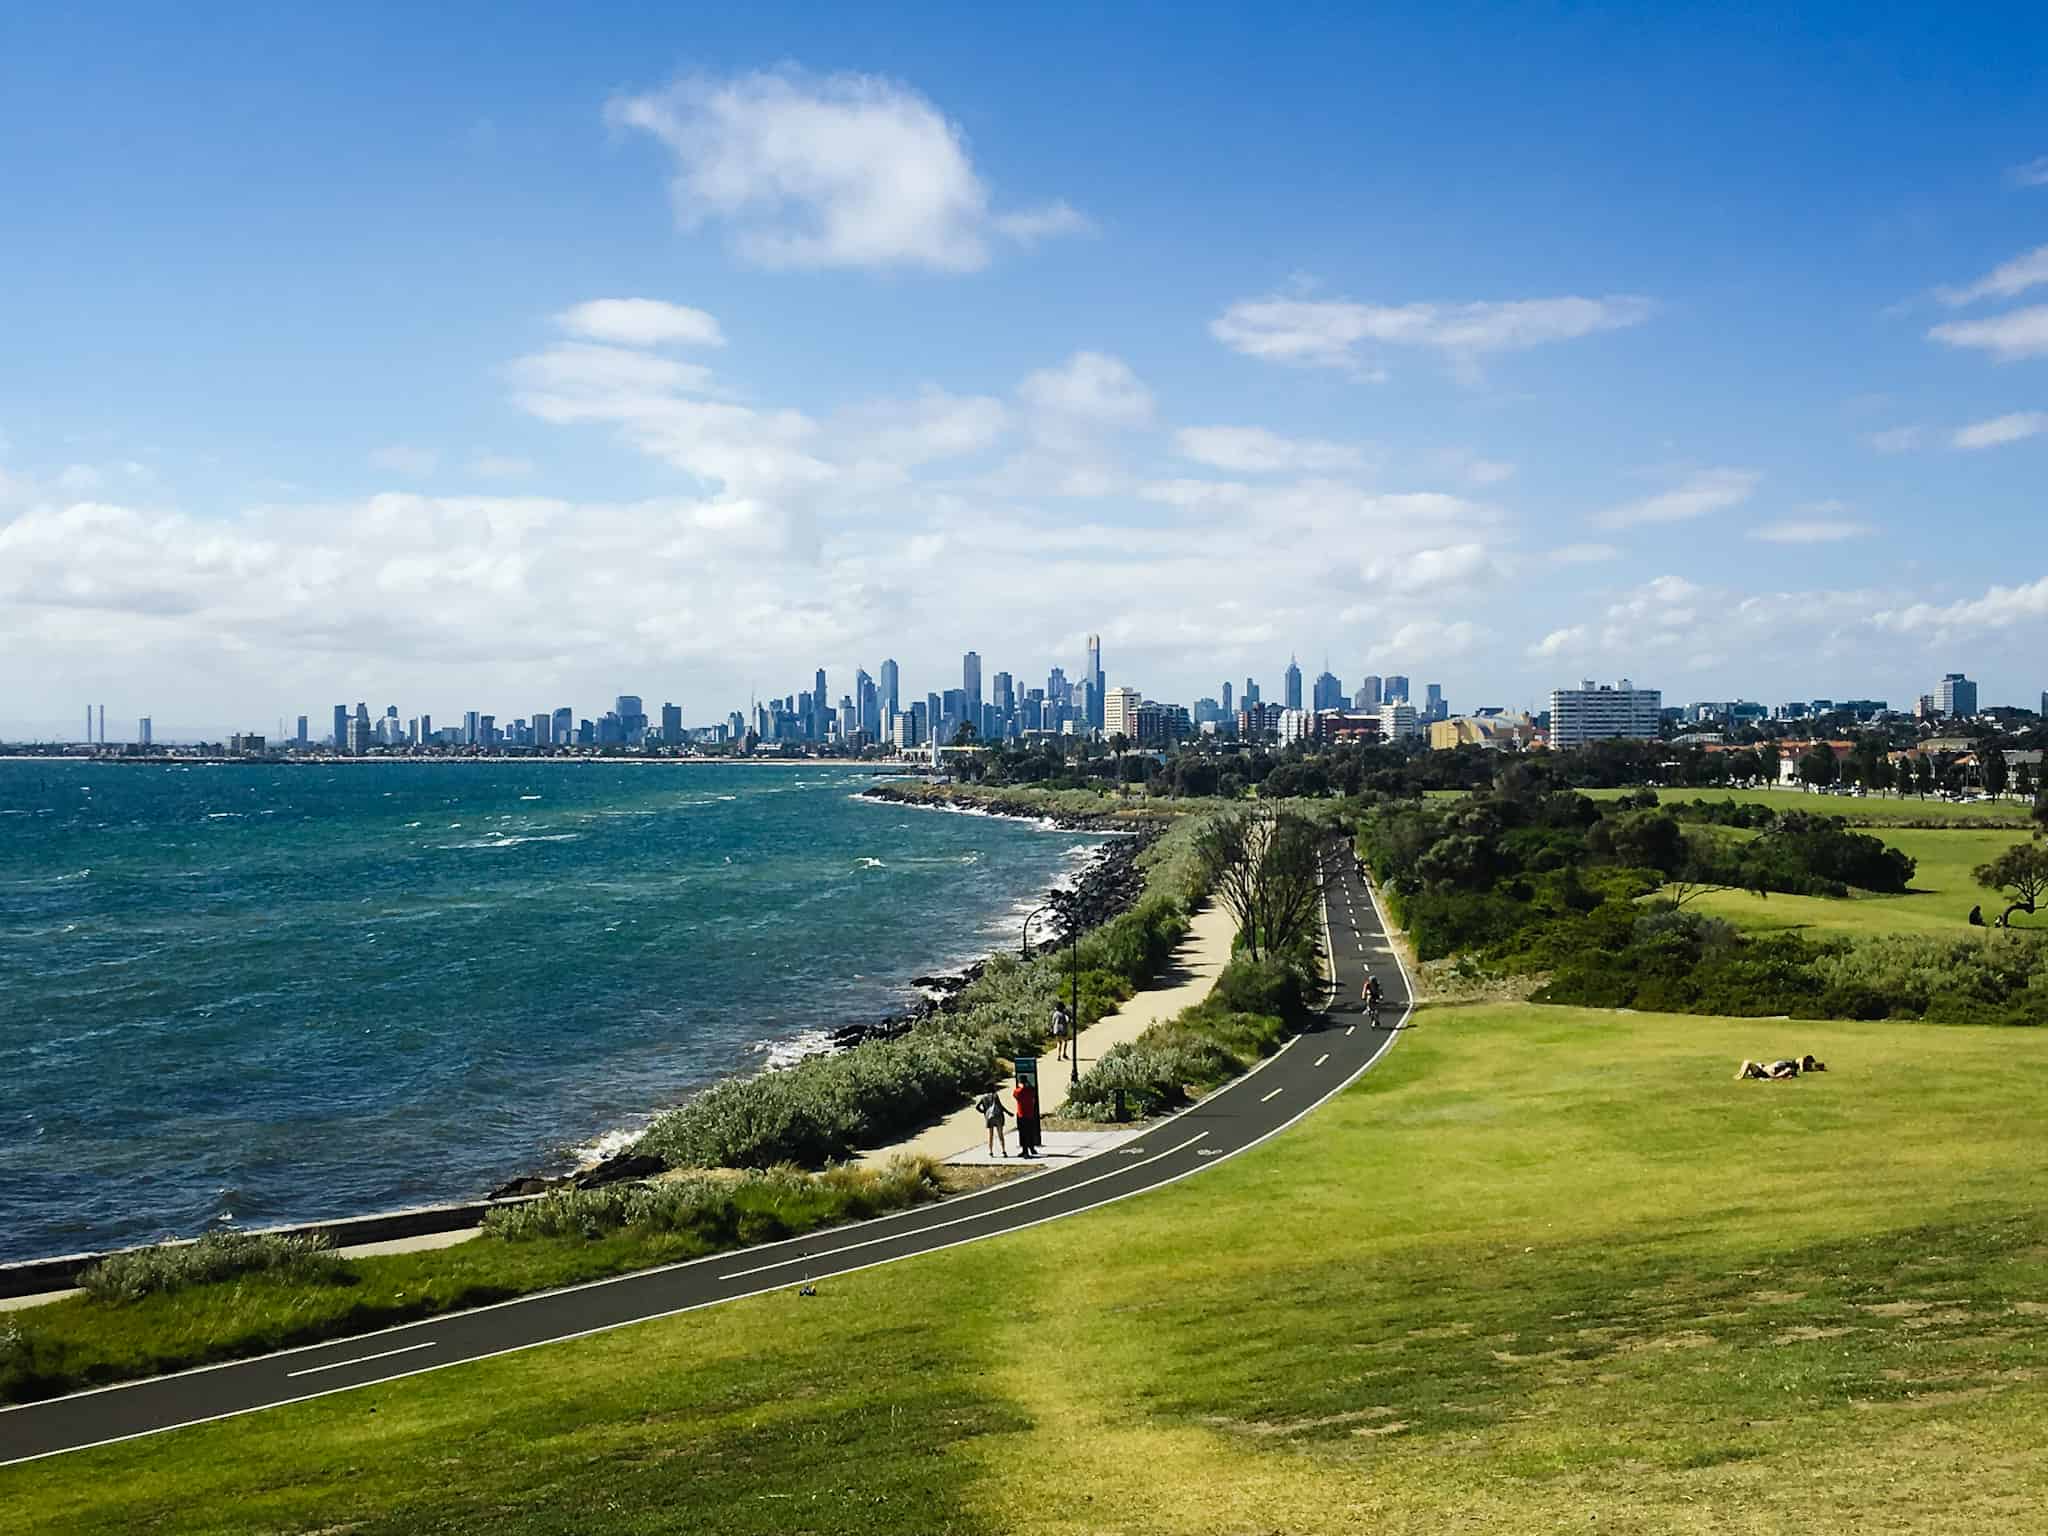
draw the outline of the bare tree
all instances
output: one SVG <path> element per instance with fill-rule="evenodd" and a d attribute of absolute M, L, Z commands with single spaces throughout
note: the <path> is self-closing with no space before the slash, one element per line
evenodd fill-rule
<path fill-rule="evenodd" d="M 1231 812 L 1209 818 L 1196 837 L 1195 850 L 1210 889 L 1235 918 L 1246 945 L 1255 957 L 1259 952 L 1259 851 L 1264 847 L 1266 818 L 1258 813 Z"/>

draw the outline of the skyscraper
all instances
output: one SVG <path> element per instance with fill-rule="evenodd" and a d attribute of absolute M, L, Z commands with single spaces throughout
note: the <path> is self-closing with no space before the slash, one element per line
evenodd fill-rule
<path fill-rule="evenodd" d="M 1375 674 L 1367 674 L 1362 680 L 1359 688 L 1354 696 L 1354 707 L 1363 710 L 1378 710 L 1383 702 L 1382 677 Z"/>
<path fill-rule="evenodd" d="M 962 661 L 962 691 L 966 701 L 965 717 L 979 728 L 984 697 L 982 683 L 981 660 L 977 652 L 970 650 L 964 654 Z"/>
<path fill-rule="evenodd" d="M 1936 695 L 1937 707 L 1944 716 L 1968 718 L 1976 715 L 1978 708 L 1978 685 L 1959 672 L 1945 675 L 1938 687 Z"/>
<path fill-rule="evenodd" d="M 1255 680 L 1248 676 L 1245 681 L 1240 705 L 1241 709 L 1248 709 L 1261 704 L 1260 690 Z"/>
<path fill-rule="evenodd" d="M 348 712 L 345 705 L 338 704 L 333 707 L 331 747 L 337 752 L 346 752 L 348 743 Z"/>
<path fill-rule="evenodd" d="M 1406 675 L 1390 674 L 1385 676 L 1383 684 L 1383 703 L 1410 703 L 1410 680 Z"/>
<path fill-rule="evenodd" d="M 826 671 L 820 667 L 815 673 L 812 695 L 812 718 L 810 733 L 812 739 L 821 742 L 828 740 L 831 734 Z"/>
<path fill-rule="evenodd" d="M 898 663 L 893 658 L 882 661 L 879 671 L 879 719 L 886 725 L 900 711 L 899 678 Z"/>
<path fill-rule="evenodd" d="M 1312 706 L 1316 711 L 1341 710 L 1345 702 L 1344 693 L 1341 682 L 1336 676 L 1325 670 L 1317 676 L 1313 684 Z"/>
<path fill-rule="evenodd" d="M 478 745 L 479 737 L 480 714 L 474 710 L 464 711 L 462 734 L 462 740 L 465 745 Z"/>
<path fill-rule="evenodd" d="M 1431 722 L 1438 722 L 1447 719 L 1447 709 L 1441 684 L 1431 683 L 1425 685 L 1425 705 L 1422 717 Z"/>
<path fill-rule="evenodd" d="M 566 746 L 572 744 L 576 736 L 574 711 L 569 707 L 558 707 L 553 712 L 551 736 L 553 743 L 558 746 Z"/>
<path fill-rule="evenodd" d="M 1295 659 L 1291 657 L 1284 675 L 1284 707 L 1291 710 L 1301 710 L 1303 701 L 1302 673 Z"/>
<path fill-rule="evenodd" d="M 1234 720 L 1233 692 L 1233 686 L 1230 681 L 1226 680 L 1222 683 L 1221 704 L 1221 711 L 1224 721 Z"/>
<path fill-rule="evenodd" d="M 153 745 L 153 723 L 151 717 L 141 717 L 139 721 L 138 736 L 138 742 L 141 747 L 148 748 Z M 304 716 L 300 718 L 301 728 L 301 735 L 303 739 Z"/>
<path fill-rule="evenodd" d="M 622 695 L 617 697 L 615 707 L 625 744 L 636 747 L 644 743 L 648 722 L 640 696 Z"/>
<path fill-rule="evenodd" d="M 534 714 L 531 719 L 532 743 L 535 747 L 546 747 L 552 745 L 552 714 L 546 711 Z"/>
<path fill-rule="evenodd" d="M 851 697 L 854 708 L 854 729 L 866 733 L 871 742 L 879 737 L 879 692 L 872 677 L 863 668 L 856 671 L 854 692 Z"/>
<path fill-rule="evenodd" d="M 1087 723 L 1093 728 L 1101 729 L 1104 723 L 1105 691 L 1105 681 L 1101 661 L 1101 643 L 1099 634 L 1090 634 L 1087 638 L 1087 667 L 1086 680 L 1093 690 L 1092 704 Z"/>
<path fill-rule="evenodd" d="M 679 744 L 683 738 L 683 731 L 680 706 L 666 701 L 661 708 L 661 735 L 663 744 L 671 746 Z"/>

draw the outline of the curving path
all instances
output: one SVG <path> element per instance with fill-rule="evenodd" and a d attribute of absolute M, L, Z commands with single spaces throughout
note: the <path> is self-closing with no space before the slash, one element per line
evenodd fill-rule
<path fill-rule="evenodd" d="M 1011 1232 L 1120 1200 L 1191 1176 L 1282 1131 L 1362 1073 L 1393 1042 L 1411 1007 L 1408 982 L 1389 943 L 1376 902 L 1345 846 L 1333 842 L 1325 856 L 1330 879 L 1325 909 L 1334 971 L 1330 1005 L 1320 1022 L 1250 1073 L 1111 1152 L 914 1211 L 316 1345 L 0 1410 L 0 1466 L 262 1410 L 676 1314 Z M 1383 1029 L 1370 1028 L 1357 1001 L 1366 964 L 1379 974 L 1385 994 Z"/>

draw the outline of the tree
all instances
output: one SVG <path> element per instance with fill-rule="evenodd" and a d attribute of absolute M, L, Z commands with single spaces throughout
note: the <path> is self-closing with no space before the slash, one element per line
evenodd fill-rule
<path fill-rule="evenodd" d="M 1838 776 L 1838 765 L 1833 750 L 1825 743 L 1817 743 L 1798 760 L 1797 772 L 1801 780 L 1811 789 L 1833 784 Z"/>
<path fill-rule="evenodd" d="M 1319 856 L 1321 834 L 1310 820 L 1289 812 L 1232 813 L 1211 818 L 1196 836 L 1195 851 L 1212 890 L 1237 921 L 1244 947 L 1255 958 L 1289 950 L 1312 937 L 1321 911 L 1325 881 Z"/>
<path fill-rule="evenodd" d="M 2014 772 L 2014 791 L 2016 796 L 2024 800 L 2031 800 L 2035 797 L 2036 787 L 2033 771 L 2029 763 L 2022 761 Z"/>
<path fill-rule="evenodd" d="M 1934 788 L 1934 770 L 1932 760 L 1924 754 L 1918 758 L 1915 770 L 1915 779 L 1918 795 L 1924 799 Z"/>
<path fill-rule="evenodd" d="M 1778 783 L 1780 756 L 1779 749 L 1775 741 L 1767 740 L 1760 743 L 1755 750 L 1758 778 L 1768 784 Z"/>
<path fill-rule="evenodd" d="M 973 723 L 968 721 L 961 721 L 954 734 L 951 745 L 964 746 L 974 744 L 977 738 L 977 732 Z"/>
<path fill-rule="evenodd" d="M 1995 797 L 2002 797 L 2008 785 L 2008 766 L 2004 752 L 1997 747 L 1985 747 L 1978 754 L 1985 791 Z"/>
<path fill-rule="evenodd" d="M 2048 835 L 2048 786 L 2044 786 L 2038 793 L 2033 806 L 2032 817 L 2036 824 L 2036 836 Z"/>
<path fill-rule="evenodd" d="M 1992 891 L 2010 893 L 2010 902 L 1995 926 L 2007 927 L 2014 912 L 2036 913 L 2039 900 L 2048 892 L 2048 849 L 2032 842 L 2014 845 L 1996 859 L 1979 866 L 1972 876 L 1982 886 Z"/>
<path fill-rule="evenodd" d="M 1207 884 L 1236 920 L 1246 948 L 1256 957 L 1259 953 L 1258 856 L 1265 840 L 1265 817 L 1234 811 L 1210 818 L 1196 835 L 1194 850 Z"/>

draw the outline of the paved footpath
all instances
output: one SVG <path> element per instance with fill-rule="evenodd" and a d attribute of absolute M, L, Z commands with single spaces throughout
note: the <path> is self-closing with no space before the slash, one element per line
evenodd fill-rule
<path fill-rule="evenodd" d="M 1333 841 L 1326 855 L 1331 876 L 1326 905 L 1333 961 L 1332 1006 L 1312 1028 L 1253 1071 L 1185 1111 L 1094 1157 L 915 1210 L 771 1244 L 550 1292 L 332 1342 L 0 1410 L 0 1466 L 276 1407 L 727 1302 L 1003 1234 L 1120 1200 L 1191 1176 L 1282 1131 L 1364 1071 L 1398 1037 L 1394 1028 L 1369 1028 L 1357 1000 L 1367 963 L 1385 988 L 1384 1025 L 1404 1023 L 1410 1007 L 1408 985 L 1387 940 L 1377 907 L 1346 848 Z"/>

